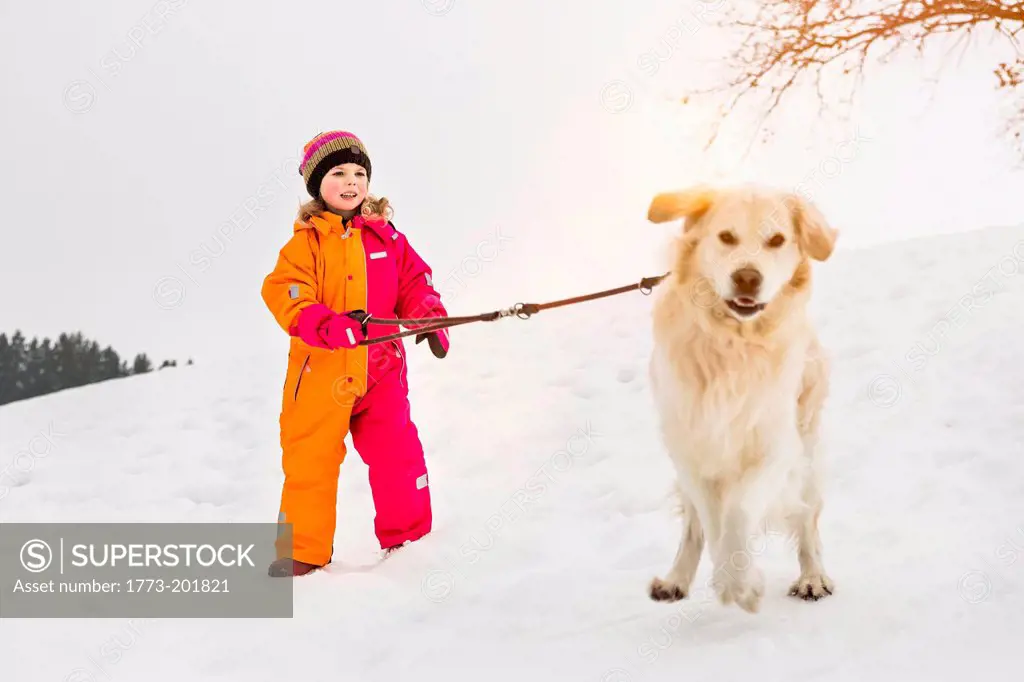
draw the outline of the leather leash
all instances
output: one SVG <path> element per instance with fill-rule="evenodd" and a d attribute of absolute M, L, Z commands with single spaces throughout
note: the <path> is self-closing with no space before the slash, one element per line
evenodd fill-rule
<path fill-rule="evenodd" d="M 639 282 L 593 293 L 542 303 L 518 303 L 508 308 L 474 315 L 422 318 L 378 318 L 361 311 L 353 311 L 349 315 L 362 322 L 364 337 L 367 333 L 367 326 L 372 324 L 392 326 L 423 325 L 414 329 L 374 338 L 367 338 L 359 342 L 359 345 L 370 345 L 413 335 L 424 335 L 442 329 L 480 321 L 494 321 L 502 318 L 514 316 L 524 320 L 541 311 L 578 303 L 637 290 L 648 296 L 656 286 L 671 273 L 667 272 L 661 275 L 642 278 Z"/>

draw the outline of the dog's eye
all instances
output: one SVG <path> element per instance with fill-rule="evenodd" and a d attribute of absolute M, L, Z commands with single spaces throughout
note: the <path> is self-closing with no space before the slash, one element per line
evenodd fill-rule
<path fill-rule="evenodd" d="M 736 237 L 732 232 L 726 231 L 721 231 L 718 236 L 722 243 L 729 245 L 735 245 L 738 241 Z"/>
<path fill-rule="evenodd" d="M 767 242 L 767 246 L 773 248 L 777 248 L 782 246 L 785 242 L 785 237 L 779 233 L 775 233 Z"/>

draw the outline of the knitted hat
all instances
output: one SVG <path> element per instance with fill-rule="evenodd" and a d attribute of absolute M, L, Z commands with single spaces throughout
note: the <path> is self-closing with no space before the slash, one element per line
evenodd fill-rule
<path fill-rule="evenodd" d="M 331 131 L 319 134 L 304 146 L 304 156 L 299 168 L 309 194 L 315 198 L 319 197 L 319 187 L 324 176 L 332 167 L 349 162 L 356 163 L 366 169 L 368 182 L 371 174 L 371 163 L 364 145 L 354 134 L 343 131 Z"/>

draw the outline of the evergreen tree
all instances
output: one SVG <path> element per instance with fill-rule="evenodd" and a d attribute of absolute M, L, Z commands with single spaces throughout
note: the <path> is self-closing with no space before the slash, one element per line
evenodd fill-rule
<path fill-rule="evenodd" d="M 82 384 L 82 375 L 79 365 L 76 343 L 76 335 L 69 335 L 65 333 L 60 333 L 55 350 L 57 362 L 57 371 L 61 388 L 69 388 L 78 386 Z"/>
<path fill-rule="evenodd" d="M 39 394 L 42 395 L 62 389 L 57 372 L 57 363 L 56 352 L 49 338 L 45 338 L 40 348 L 40 365 L 38 375 L 38 382 L 41 390 Z"/>
<path fill-rule="evenodd" d="M 98 362 L 98 380 L 101 381 L 127 375 L 127 367 L 122 374 L 122 364 L 118 355 L 109 344 L 100 354 Z"/>
<path fill-rule="evenodd" d="M 132 374 L 138 374 L 150 372 L 152 369 L 152 364 L 147 355 L 143 353 L 136 355 L 133 363 Z"/>
<path fill-rule="evenodd" d="M 34 397 L 43 393 L 41 384 L 42 356 L 38 338 L 33 337 L 26 350 L 25 357 L 25 363 L 23 398 L 29 398 Z"/>
<path fill-rule="evenodd" d="M 80 348 L 84 379 L 85 383 L 94 383 L 102 380 L 101 367 L 101 351 L 97 341 L 83 342 Z"/>
<path fill-rule="evenodd" d="M 5 332 L 0 335 L 0 405 L 11 402 L 15 399 L 14 382 L 14 378 L 16 374 L 14 358 L 14 349 Z"/>
<path fill-rule="evenodd" d="M 137 354 L 131 366 L 109 345 L 102 349 L 98 342 L 85 338 L 81 332 L 61 333 L 55 343 L 48 338 L 34 338 L 28 343 L 21 331 L 17 330 L 10 338 L 6 333 L 0 334 L 0 405 L 65 389 L 151 371 L 153 363 L 145 353 Z M 177 367 L 177 360 L 165 360 L 161 367 Z"/>
<path fill-rule="evenodd" d="M 25 395 L 27 364 L 25 342 L 24 337 L 20 330 L 16 330 L 11 340 L 12 349 L 13 379 L 11 383 L 11 389 L 13 394 L 12 399 L 17 400 L 23 399 Z"/>

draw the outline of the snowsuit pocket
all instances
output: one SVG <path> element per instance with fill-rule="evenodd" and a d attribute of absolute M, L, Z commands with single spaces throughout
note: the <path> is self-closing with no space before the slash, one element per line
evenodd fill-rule
<path fill-rule="evenodd" d="M 310 354 L 307 354 L 303 363 L 299 369 L 296 379 L 294 392 L 293 393 L 293 401 L 296 401 L 298 396 L 300 386 L 302 382 L 304 374 L 309 362 Z"/>

